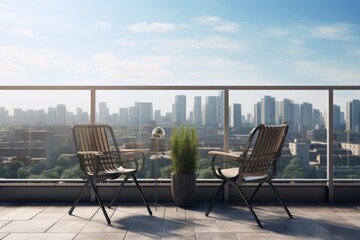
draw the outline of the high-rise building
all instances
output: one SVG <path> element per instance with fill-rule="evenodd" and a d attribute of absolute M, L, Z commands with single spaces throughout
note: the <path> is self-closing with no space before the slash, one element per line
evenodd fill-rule
<path fill-rule="evenodd" d="M 15 108 L 14 111 L 14 115 L 13 120 L 14 124 L 19 125 L 24 124 L 25 122 L 25 118 L 24 111 L 20 108 Z"/>
<path fill-rule="evenodd" d="M 139 124 L 141 125 L 145 124 L 149 124 L 153 119 L 153 106 L 152 102 L 135 102 L 135 107 L 138 107 L 139 109 Z"/>
<path fill-rule="evenodd" d="M 186 96 L 184 95 L 176 95 L 175 98 L 175 103 L 173 109 L 173 121 L 176 125 L 185 124 L 186 122 Z"/>
<path fill-rule="evenodd" d="M 301 131 L 301 108 L 300 104 L 295 104 L 297 103 L 293 104 L 293 117 L 294 115 L 293 121 L 293 125 L 292 123 L 293 127 L 292 128 L 294 132 L 297 132 Z"/>
<path fill-rule="evenodd" d="M 281 124 L 286 121 L 289 125 L 289 131 L 293 131 L 292 132 L 296 131 L 296 128 L 293 123 L 294 123 L 294 103 L 292 100 L 288 99 L 284 99 L 283 101 L 279 101 L 279 114 L 277 123 L 280 124 Z"/>
<path fill-rule="evenodd" d="M 48 125 L 56 125 L 56 108 L 50 107 L 48 109 L 48 117 L 47 119 Z"/>
<path fill-rule="evenodd" d="M 56 110 L 56 125 L 65 125 L 66 123 L 66 106 L 63 104 L 58 104 Z"/>
<path fill-rule="evenodd" d="M 216 115 L 213 117 L 215 117 L 217 122 L 218 122 L 220 126 L 223 126 L 224 120 L 224 116 L 223 118 L 224 112 L 224 91 L 220 90 L 222 91 L 219 91 L 219 94 L 216 99 Z"/>
<path fill-rule="evenodd" d="M 337 131 L 341 129 L 341 119 L 340 110 L 340 106 L 336 105 L 333 105 L 333 130 L 336 130 Z"/>
<path fill-rule="evenodd" d="M 109 114 L 109 108 L 107 107 L 107 103 L 105 102 L 99 102 L 99 122 L 102 123 L 106 123 L 108 122 Z"/>
<path fill-rule="evenodd" d="M 315 126 L 315 129 L 319 129 L 323 128 L 323 125 L 322 116 L 319 109 L 313 109 L 313 126 Z"/>
<path fill-rule="evenodd" d="M 129 107 L 129 117 L 128 124 L 131 125 L 139 125 L 139 116 L 140 114 L 139 109 L 140 111 L 139 107 L 138 107 L 132 106 L 134 107 Z"/>
<path fill-rule="evenodd" d="M 261 122 L 265 124 L 275 124 L 275 98 L 270 96 L 264 96 L 261 100 Z"/>
<path fill-rule="evenodd" d="M 254 126 L 257 126 L 261 124 L 261 102 L 257 102 L 259 103 L 255 103 L 254 106 Z"/>
<path fill-rule="evenodd" d="M 161 110 L 155 110 L 154 113 L 154 119 L 156 123 L 157 125 L 158 123 L 158 125 L 162 123 Z"/>
<path fill-rule="evenodd" d="M 205 100 L 204 111 L 204 119 L 203 117 L 204 125 L 207 127 L 216 127 L 218 126 L 218 122 L 215 116 L 216 116 L 216 109 L 217 97 L 215 96 L 207 96 Z"/>
<path fill-rule="evenodd" d="M 230 112 L 230 127 L 232 127 L 236 128 L 241 127 L 242 123 L 242 115 L 241 104 L 237 103 L 233 103 L 235 104 L 232 104 Z"/>
<path fill-rule="evenodd" d="M 202 97 L 200 96 L 195 96 L 194 99 L 194 109 L 193 111 L 194 123 L 196 126 L 200 126 L 202 123 Z"/>
<path fill-rule="evenodd" d="M 347 102 L 346 107 L 346 130 L 352 130 L 350 131 L 360 132 L 360 100 L 354 100 L 350 102 Z"/>
<path fill-rule="evenodd" d="M 77 108 L 77 113 L 76 118 L 77 123 L 88 123 L 89 121 L 89 117 L 87 112 L 83 112 L 82 108 Z"/>
<path fill-rule="evenodd" d="M 302 129 L 301 129 L 303 132 L 314 129 L 313 128 L 313 107 L 311 103 L 305 102 L 301 104 L 301 123 Z"/>
<path fill-rule="evenodd" d="M 126 125 L 128 125 L 129 121 L 129 109 L 127 108 L 119 108 L 119 124 L 123 126 Z"/>
<path fill-rule="evenodd" d="M 0 124 L 8 124 L 9 122 L 9 115 L 8 110 L 5 109 L 5 107 L 0 107 Z"/>

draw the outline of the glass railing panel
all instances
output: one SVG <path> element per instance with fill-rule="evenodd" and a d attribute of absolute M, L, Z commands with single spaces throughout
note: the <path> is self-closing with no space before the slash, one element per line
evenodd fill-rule
<path fill-rule="evenodd" d="M 327 137 L 325 123 L 328 98 L 326 91 L 314 91 L 282 90 L 277 91 L 273 90 L 259 91 L 234 91 L 229 91 L 229 150 L 238 152 L 245 148 L 248 139 L 249 133 L 253 128 L 261 123 L 268 124 L 280 124 L 286 121 L 289 123 L 289 131 L 283 147 L 282 154 L 277 163 L 277 173 L 276 178 L 281 179 L 326 179 L 327 165 Z"/>
<path fill-rule="evenodd" d="M 37 91 L 29 90 L 7 91 L 0 91 L 0 178 L 13 179 L 47 179 L 80 178 L 80 173 L 77 159 L 74 158 L 74 145 L 72 135 L 71 128 L 74 123 L 89 123 L 90 115 L 89 109 L 90 97 L 89 91 L 68 91 L 46 90 Z"/>
<path fill-rule="evenodd" d="M 333 168 L 334 179 L 360 179 L 360 91 L 347 90 L 345 91 L 334 91 L 333 120 L 334 141 Z"/>
<path fill-rule="evenodd" d="M 212 178 L 208 156 L 208 151 L 214 149 L 223 149 L 224 136 L 223 131 L 223 93 L 218 91 L 208 90 L 158 90 L 137 90 L 115 91 L 107 90 L 105 91 L 97 91 L 96 96 L 97 122 L 110 124 L 114 129 L 117 135 L 118 145 L 122 146 L 135 147 L 150 149 L 149 153 L 146 157 L 146 164 L 143 170 L 137 174 L 138 178 L 156 178 L 169 179 L 171 176 L 171 161 L 168 150 L 170 149 L 170 139 L 172 132 L 174 126 L 185 125 L 193 125 L 197 128 L 199 140 L 199 146 L 198 165 L 197 172 L 198 178 Z M 158 151 L 157 151 L 155 145 L 156 141 L 151 137 L 152 130 L 158 126 L 162 127 L 165 132 L 165 138 L 160 141 Z M 155 155 L 159 152 L 160 156 Z"/>

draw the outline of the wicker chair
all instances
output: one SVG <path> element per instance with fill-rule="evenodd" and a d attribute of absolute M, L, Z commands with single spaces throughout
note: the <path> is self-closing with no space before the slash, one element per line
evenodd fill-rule
<path fill-rule="evenodd" d="M 68 213 L 71 215 L 89 183 L 95 194 L 96 198 L 100 205 L 108 224 L 112 223 L 105 209 L 96 187 L 96 182 L 100 182 L 109 179 L 116 179 L 123 175 L 124 177 L 113 198 L 109 205 L 109 209 L 111 207 L 124 185 L 128 180 L 131 177 L 139 190 L 141 197 L 150 215 L 152 215 L 152 212 L 145 198 L 141 188 L 136 178 L 135 174 L 139 169 L 139 163 L 134 159 L 134 154 L 141 154 L 142 158 L 142 167 L 144 164 L 145 157 L 144 153 L 145 149 L 120 149 L 117 144 L 116 138 L 112 128 L 108 125 L 84 124 L 78 124 L 73 127 L 73 134 L 76 151 L 76 155 L 79 160 L 80 166 L 87 180 L 74 203 Z"/>
<path fill-rule="evenodd" d="M 208 155 L 212 155 L 212 166 L 213 174 L 223 181 L 206 213 L 206 216 L 208 216 L 218 196 L 223 188 L 227 182 L 237 190 L 255 219 L 259 227 L 263 227 L 260 221 L 254 211 L 251 204 L 254 197 L 263 183 L 267 183 L 273 191 L 281 204 L 290 218 L 292 218 L 292 216 L 283 200 L 281 198 L 271 182 L 272 177 L 275 176 L 277 159 L 280 157 L 282 148 L 288 131 L 288 124 L 286 123 L 279 125 L 270 125 L 266 126 L 262 124 L 252 130 L 250 134 L 247 146 L 241 154 L 230 153 L 215 151 L 210 151 Z M 242 183 L 254 182 L 258 184 L 255 190 L 249 199 L 246 198 L 244 193 L 241 188 Z"/>

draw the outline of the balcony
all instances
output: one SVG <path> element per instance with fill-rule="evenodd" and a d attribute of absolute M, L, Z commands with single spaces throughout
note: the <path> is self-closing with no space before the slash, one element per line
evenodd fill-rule
<path fill-rule="evenodd" d="M 359 210 L 360 191 L 359 171 L 357 161 L 358 129 L 346 130 L 345 122 L 337 122 L 338 106 L 358 98 L 360 86 L 0 86 L 2 104 L 0 108 L 2 177 L 0 181 L 0 238 L 8 239 L 23 238 L 81 238 L 106 233 L 103 237 L 166 239 L 181 237 L 192 239 L 227 238 L 231 239 L 254 238 L 311 238 L 328 239 L 355 238 L 359 233 L 359 222 L 355 220 Z M 244 117 L 241 126 L 236 128 L 236 120 L 233 115 L 237 104 L 241 104 L 241 109 L 254 109 L 257 103 L 237 96 L 257 96 L 259 101 L 266 96 L 276 95 L 277 106 L 285 105 L 288 98 L 290 104 L 315 104 L 311 114 L 321 113 L 323 120 L 313 124 L 308 128 L 303 124 L 295 126 L 296 121 L 285 114 L 289 109 L 281 114 L 278 107 L 273 109 L 282 118 L 275 121 L 289 121 L 293 128 L 287 141 L 284 156 L 301 158 L 296 149 L 307 147 L 308 156 L 305 168 L 313 174 L 279 176 L 273 181 L 295 217 L 290 221 L 277 206 L 266 188 L 260 191 L 255 201 L 259 216 L 264 222 L 265 230 L 259 229 L 238 196 L 230 186 L 226 188 L 210 217 L 205 217 L 205 208 L 214 195 L 219 182 L 209 177 L 198 178 L 195 206 L 187 210 L 174 207 L 170 189 L 170 179 L 156 173 L 149 155 L 146 164 L 149 168 L 139 178 L 147 199 L 156 210 L 153 217 L 147 216 L 144 208 L 138 204 L 141 200 L 132 184 L 125 185 L 124 194 L 117 199 L 119 206 L 111 210 L 113 226 L 107 226 L 95 202 L 94 193 L 88 188 L 81 205 L 75 212 L 75 216 L 66 215 L 70 202 L 74 200 L 83 182 L 79 177 L 54 177 L 48 171 L 26 175 L 26 171 L 21 172 L 25 177 L 4 177 L 4 171 L 12 156 L 5 151 L 21 152 L 24 167 L 40 162 L 57 164 L 59 156 L 71 158 L 73 153 L 71 149 L 72 141 L 69 132 L 71 125 L 79 121 L 88 123 L 107 122 L 116 127 L 121 141 L 145 144 L 149 148 L 151 130 L 157 125 L 163 126 L 170 135 L 173 119 L 163 112 L 154 113 L 152 122 L 131 124 L 121 122 L 121 109 L 126 98 L 135 99 L 139 103 L 153 103 L 155 111 L 160 103 L 172 104 L 162 99 L 174 99 L 178 95 L 184 95 L 191 99 L 197 96 L 215 96 L 222 106 L 230 106 L 220 108 L 221 121 L 204 128 L 205 122 L 198 123 L 202 140 L 200 145 L 204 160 L 209 149 L 217 149 L 234 151 L 239 150 L 237 144 L 245 141 L 247 132 L 255 123 L 256 110 L 250 110 L 251 121 Z M 111 197 L 117 181 L 109 181 L 98 185 L 100 193 L 107 202 Z M 51 111 L 62 111 L 67 118 L 56 119 L 56 115 L 51 116 Z M 249 184 L 245 186 L 245 195 L 250 193 L 255 185 Z M 119 110 L 119 115 L 111 113 L 106 103 Z M 283 171 L 290 163 L 285 157 L 281 162 Z M 77 115 L 71 112 L 70 103 L 78 110 Z M 21 113 L 35 118 L 18 118 Z M 104 110 L 108 112 L 103 120 L 100 112 Z M 195 122 L 195 112 L 190 119 L 185 120 Z M 161 168 L 168 166 L 169 162 L 162 162 Z M 304 138 L 312 138 L 313 141 L 302 142 Z M 320 104 L 324 109 L 315 109 Z M 330 142 L 342 144 L 327 144 Z M 55 123 L 63 120 L 62 124 Z M 339 146 L 343 148 L 340 153 Z"/>
<path fill-rule="evenodd" d="M 258 101 L 264 101 L 264 94 L 273 102 L 277 95 L 276 101 L 284 106 L 271 109 L 278 112 L 276 121 L 289 121 L 292 128 L 286 144 L 288 159 L 281 160 L 280 170 L 289 165 L 290 153 L 295 146 L 304 147 L 301 141 L 306 137 L 314 140 L 306 142 L 316 147 L 306 150 L 310 156 L 305 158 L 308 175 L 279 177 L 275 181 L 286 201 L 317 202 L 355 202 L 360 200 L 358 160 L 356 149 L 350 153 L 351 147 L 358 146 L 357 128 L 350 131 L 345 129 L 345 122 L 339 123 L 340 105 L 355 100 L 360 86 L 0 86 L 3 103 L 10 102 L 1 107 L 2 134 L 1 147 L 1 155 L 4 168 L 0 191 L 7 194 L 0 194 L 0 201 L 72 201 L 82 181 L 80 178 L 58 177 L 47 172 L 47 175 L 26 174 L 26 167 L 37 161 L 56 165 L 59 156 L 71 157 L 73 153 L 70 129 L 72 124 L 79 122 L 107 122 L 118 128 L 121 144 L 130 141 L 143 144 L 148 148 L 150 143 L 150 133 L 153 127 L 160 125 L 165 127 L 169 134 L 174 123 L 168 113 L 151 113 L 151 121 L 139 122 L 132 124 L 123 123 L 116 111 L 125 108 L 124 102 L 128 99 L 136 99 L 131 104 L 138 105 L 150 103 L 152 112 L 163 107 L 168 110 L 177 95 L 187 96 L 188 102 L 200 95 L 200 109 L 206 105 L 205 100 L 210 102 L 213 97 L 219 106 L 214 111 L 221 116 L 217 122 L 198 123 L 202 146 L 201 151 L 206 164 L 207 151 L 211 149 L 236 150 L 239 143 L 246 141 L 248 132 L 255 124 L 257 112 L 250 110 L 256 105 L 256 101 L 249 102 L 257 97 Z M 141 173 L 140 178 L 150 201 L 154 198 L 155 179 L 159 200 L 163 202 L 171 202 L 170 181 L 168 177 L 155 174 L 154 164 L 149 158 L 147 172 Z M 203 202 L 211 199 L 214 189 L 218 184 L 217 180 L 202 175 L 198 180 L 198 193 L 197 202 Z M 23 156 L 25 168 L 21 175 L 9 177 L 4 173 L 11 156 L 6 150 L 14 150 L 19 156 Z M 287 114 L 299 105 L 311 105 L 313 123 L 309 126 L 298 124 L 291 114 Z M 249 119 L 243 120 L 242 124 L 236 129 L 237 119 L 233 117 L 236 104 L 240 105 L 245 113 L 247 108 Z M 229 187 L 224 193 L 222 201 L 231 202 L 239 200 Z M 106 200 L 116 180 L 100 185 Z M 195 122 L 195 102 L 189 108 L 193 111 L 192 117 L 182 121 Z M 129 194 L 120 201 L 137 201 L 137 197 Z M 259 197 L 259 201 L 272 201 L 264 191 Z M 327 142 L 341 142 L 345 149 L 340 153 L 337 145 Z M 93 193 L 89 192 L 86 198 L 89 202 L 94 200 Z M 62 119 L 56 119 L 56 111 L 63 113 Z M 169 165 L 169 162 L 163 162 L 158 171 Z M 19 95 L 30 101 L 17 101 Z M 110 106 L 115 106 L 115 114 L 109 110 Z M 285 104 L 296 107 L 286 109 Z M 76 113 L 71 112 L 70 105 L 75 109 Z M 316 105 L 324 108 L 316 110 Z M 250 191 L 254 186 L 248 185 Z M 292 157 L 300 157 L 293 153 Z M 127 189 L 133 189 L 130 184 Z M 130 112 L 132 107 L 127 105 Z M 341 112 L 347 111 L 342 107 Z M 240 99 L 239 96 L 248 96 Z M 186 116 L 192 115 L 186 112 Z"/>

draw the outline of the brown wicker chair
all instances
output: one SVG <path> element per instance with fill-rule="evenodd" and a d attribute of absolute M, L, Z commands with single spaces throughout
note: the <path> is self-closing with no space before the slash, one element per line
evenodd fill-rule
<path fill-rule="evenodd" d="M 71 215 L 84 192 L 84 191 L 89 184 L 95 193 L 96 198 L 99 203 L 109 225 L 111 222 L 109 217 L 105 209 L 96 187 L 96 182 L 100 182 L 109 179 L 116 179 L 123 175 L 124 177 L 112 200 L 109 205 L 109 209 L 113 204 L 124 185 L 128 180 L 131 177 L 139 190 L 141 197 L 150 215 L 152 215 L 152 212 L 146 200 L 135 175 L 139 168 L 139 164 L 133 156 L 137 153 L 142 155 L 142 167 L 144 164 L 145 157 L 144 153 L 145 149 L 120 149 L 117 144 L 116 138 L 112 128 L 108 125 L 84 124 L 78 124 L 73 127 L 73 134 L 77 156 L 79 160 L 80 166 L 87 180 L 74 203 L 68 213 Z"/>
<path fill-rule="evenodd" d="M 237 189 L 239 193 L 255 219 L 259 227 L 263 227 L 252 207 L 251 204 L 254 197 L 263 183 L 268 183 L 272 190 L 290 218 L 292 218 L 292 215 L 274 187 L 271 181 L 276 172 L 276 163 L 278 158 L 280 157 L 282 148 L 288 131 L 288 124 L 286 123 L 279 125 L 270 125 L 266 126 L 262 124 L 252 130 L 250 134 L 247 146 L 241 154 L 227 153 L 226 152 L 210 151 L 209 154 L 213 156 L 212 161 L 212 166 L 213 174 L 223 181 L 205 215 L 208 216 L 218 196 L 227 182 L 236 189 Z M 257 182 L 258 184 L 255 190 L 249 199 L 246 198 L 244 193 L 241 188 L 242 183 Z"/>

